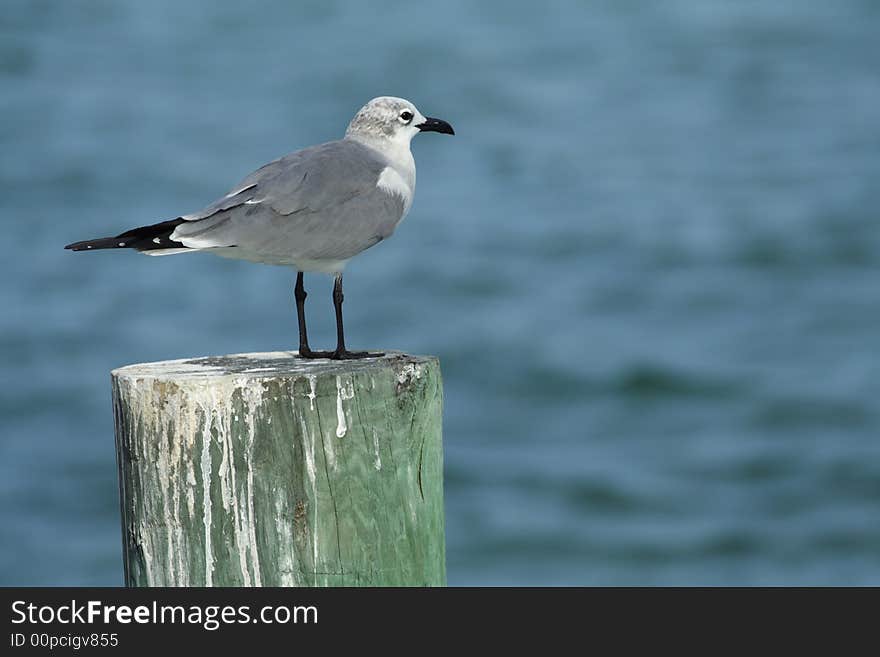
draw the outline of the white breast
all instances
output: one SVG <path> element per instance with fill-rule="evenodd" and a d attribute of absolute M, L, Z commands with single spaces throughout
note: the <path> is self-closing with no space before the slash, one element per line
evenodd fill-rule
<path fill-rule="evenodd" d="M 394 167 L 388 166 L 381 173 L 377 182 L 377 187 L 389 194 L 395 195 L 401 198 L 404 204 L 404 216 L 408 211 L 412 202 L 414 190 L 404 178 Z"/>

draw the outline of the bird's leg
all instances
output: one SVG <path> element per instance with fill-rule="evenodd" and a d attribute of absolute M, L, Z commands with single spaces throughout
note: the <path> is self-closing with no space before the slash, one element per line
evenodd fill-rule
<path fill-rule="evenodd" d="M 337 337 L 337 347 L 331 358 L 339 360 L 364 358 L 371 356 L 379 356 L 383 354 L 371 354 L 367 352 L 351 352 L 346 349 L 345 344 L 343 323 L 342 306 L 344 298 L 342 283 L 342 274 L 338 273 L 335 278 L 333 292 L 333 299 L 336 317 Z"/>
<path fill-rule="evenodd" d="M 332 352 L 314 352 L 309 348 L 305 316 L 305 302 L 307 295 L 303 283 L 303 272 L 298 272 L 294 292 L 296 303 L 299 333 L 299 356 L 303 358 L 326 358 L 330 356 Z"/>

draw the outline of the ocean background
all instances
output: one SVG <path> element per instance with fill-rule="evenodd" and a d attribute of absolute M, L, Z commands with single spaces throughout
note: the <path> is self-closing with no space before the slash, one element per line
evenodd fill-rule
<path fill-rule="evenodd" d="M 71 254 L 62 245 L 170 218 L 203 207 L 256 167 L 287 152 L 341 136 L 354 111 L 375 95 L 399 95 L 454 125 L 458 136 L 422 135 L 413 140 L 419 183 L 412 212 L 393 237 L 351 262 L 346 275 L 346 332 L 350 348 L 391 348 L 440 356 L 444 377 L 448 578 L 451 585 L 880 585 L 880 4 L 874 0 L 485 2 L 233 2 L 5 0 L 0 17 L 0 569 L 1 585 L 121 585 L 122 572 L 109 371 L 123 364 L 194 356 L 296 348 L 292 271 L 198 255 L 153 259 L 126 252 Z M 307 276 L 312 346 L 330 348 L 334 339 L 329 277 Z"/>

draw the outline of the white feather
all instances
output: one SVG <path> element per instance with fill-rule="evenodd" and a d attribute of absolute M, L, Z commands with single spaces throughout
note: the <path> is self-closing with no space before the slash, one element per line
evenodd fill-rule
<path fill-rule="evenodd" d="M 141 253 L 151 256 L 161 256 L 177 254 L 184 253 L 192 253 L 197 251 L 200 249 L 182 248 L 171 248 L 167 249 L 158 249 L 142 251 Z"/>
<path fill-rule="evenodd" d="M 388 166 L 381 173 L 377 182 L 377 187 L 390 194 L 396 195 L 402 199 L 404 203 L 404 214 L 407 213 L 411 205 L 413 197 L 413 189 L 395 168 Z"/>

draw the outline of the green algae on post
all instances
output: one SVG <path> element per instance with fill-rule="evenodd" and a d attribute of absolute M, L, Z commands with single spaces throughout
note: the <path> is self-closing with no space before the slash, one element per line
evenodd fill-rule
<path fill-rule="evenodd" d="M 125 579 L 128 586 L 313 586 L 446 585 L 442 471 L 442 386 L 438 359 L 391 352 L 382 357 L 351 361 L 303 360 L 286 351 L 130 365 L 113 371 L 112 379 L 122 514 Z"/>

